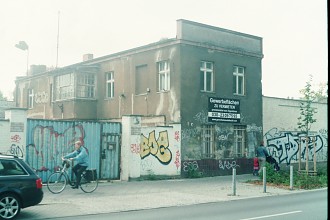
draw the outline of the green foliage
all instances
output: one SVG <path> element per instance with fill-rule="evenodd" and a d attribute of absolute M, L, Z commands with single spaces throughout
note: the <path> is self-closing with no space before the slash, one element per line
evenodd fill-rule
<path fill-rule="evenodd" d="M 312 107 L 312 103 L 316 100 L 316 92 L 313 91 L 311 87 L 312 85 L 312 77 L 310 74 L 310 78 L 309 80 L 306 84 L 305 88 L 300 91 L 302 92 L 304 96 L 303 100 L 300 104 L 300 115 L 298 118 L 298 128 L 308 136 L 309 131 L 311 127 L 312 123 L 316 122 L 316 119 L 314 118 L 314 114 L 317 113 L 316 109 Z"/>
<path fill-rule="evenodd" d="M 187 171 L 188 178 L 199 178 L 203 177 L 203 176 L 202 172 L 199 171 L 195 169 L 193 164 L 189 164 L 188 169 L 188 173 Z"/>
<path fill-rule="evenodd" d="M 293 174 L 293 186 L 294 188 L 303 189 L 313 189 L 318 188 L 327 187 L 328 183 L 327 174 L 327 170 L 323 169 L 322 169 L 318 171 L 316 176 L 307 175 L 306 173 L 300 174 L 296 171 Z M 278 171 L 274 171 L 273 166 L 268 163 L 266 163 L 266 181 L 267 183 L 271 183 L 279 186 L 288 187 L 290 186 L 290 170 L 286 171 L 282 170 Z M 261 173 L 260 179 L 263 180 L 262 173 Z"/>

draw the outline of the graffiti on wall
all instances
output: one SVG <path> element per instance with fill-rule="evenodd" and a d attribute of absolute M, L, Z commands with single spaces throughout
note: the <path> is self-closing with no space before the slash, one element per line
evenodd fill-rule
<path fill-rule="evenodd" d="M 158 159 L 159 162 L 165 165 L 169 164 L 171 161 L 172 157 L 172 153 L 169 147 L 168 131 L 163 131 L 159 132 L 157 140 L 156 137 L 154 129 L 151 133 L 150 131 L 148 138 L 141 134 L 140 152 L 140 156 L 142 160 L 143 159 L 150 155 L 151 155 Z"/>
<path fill-rule="evenodd" d="M 8 154 L 23 158 L 24 154 L 23 149 L 23 145 L 22 148 L 20 146 L 13 143 L 10 147 L 7 153 Z"/>
<path fill-rule="evenodd" d="M 47 94 L 44 90 L 43 92 L 37 92 L 34 96 L 35 103 L 41 104 L 42 103 L 47 103 L 48 101 L 48 92 Z"/>
<path fill-rule="evenodd" d="M 233 169 L 239 167 L 239 166 L 235 160 L 230 161 L 224 160 L 225 161 L 219 160 L 219 168 L 223 170 L 228 169 Z"/>
<path fill-rule="evenodd" d="M 307 144 L 306 139 L 304 134 L 297 132 L 282 132 L 277 129 L 278 128 L 274 128 L 265 133 L 265 138 L 267 142 L 267 146 L 272 156 L 276 158 L 279 163 L 285 163 L 288 165 L 292 162 L 297 162 L 299 159 L 299 143 L 301 146 L 301 160 L 307 160 L 307 151 L 308 153 L 308 160 L 313 160 L 314 156 L 314 145 L 315 147 L 315 153 L 318 160 L 323 160 L 327 158 L 323 158 L 324 153 L 322 152 L 324 148 L 327 148 L 327 139 L 323 135 L 319 134 L 313 135 L 314 139 L 310 138 Z"/>
<path fill-rule="evenodd" d="M 233 169 L 237 169 L 237 172 L 242 174 L 245 173 L 250 173 L 253 168 L 253 163 L 252 159 L 245 158 L 242 158 L 238 159 L 227 159 L 223 160 L 213 159 L 189 160 L 186 160 L 182 161 L 182 173 L 189 176 L 193 173 L 199 172 L 207 176 L 210 175 L 210 176 L 217 175 L 228 175 Z"/>

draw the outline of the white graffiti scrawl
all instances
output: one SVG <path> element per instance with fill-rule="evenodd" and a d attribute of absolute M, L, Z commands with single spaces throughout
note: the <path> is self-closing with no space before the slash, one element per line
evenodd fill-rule
<path fill-rule="evenodd" d="M 299 153 L 299 142 L 301 145 L 301 159 L 305 160 L 307 157 L 306 153 L 308 147 L 308 157 L 310 161 L 314 155 L 314 143 L 311 138 L 307 144 L 306 143 L 305 135 L 300 133 L 294 134 L 291 132 L 281 132 L 271 137 L 266 135 L 267 139 L 267 146 L 272 156 L 276 158 L 279 163 L 285 163 L 288 165 L 293 161 L 298 161 Z M 325 143 L 320 135 L 314 136 L 315 140 L 315 153 L 321 151 Z"/>

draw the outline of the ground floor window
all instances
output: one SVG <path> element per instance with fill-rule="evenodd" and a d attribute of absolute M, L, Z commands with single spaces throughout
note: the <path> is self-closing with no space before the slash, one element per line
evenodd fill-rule
<path fill-rule="evenodd" d="M 202 141 L 202 158 L 214 158 L 215 156 L 215 126 L 213 125 L 203 125 L 202 128 L 202 133 L 201 137 Z"/>
<path fill-rule="evenodd" d="M 235 157 L 245 157 L 246 155 L 247 150 L 246 145 L 246 126 L 240 126 L 242 125 L 236 126 L 235 124 L 234 129 L 234 137 L 233 144 L 232 155 Z"/>

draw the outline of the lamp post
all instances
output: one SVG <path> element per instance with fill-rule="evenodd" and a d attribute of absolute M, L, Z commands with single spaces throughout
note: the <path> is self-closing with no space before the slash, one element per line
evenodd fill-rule
<path fill-rule="evenodd" d="M 14 45 L 16 46 L 15 47 L 17 48 L 25 51 L 26 49 L 27 53 L 27 70 L 26 74 L 28 75 L 28 71 L 29 59 L 29 47 L 25 41 L 19 41 L 19 43 Z"/>

